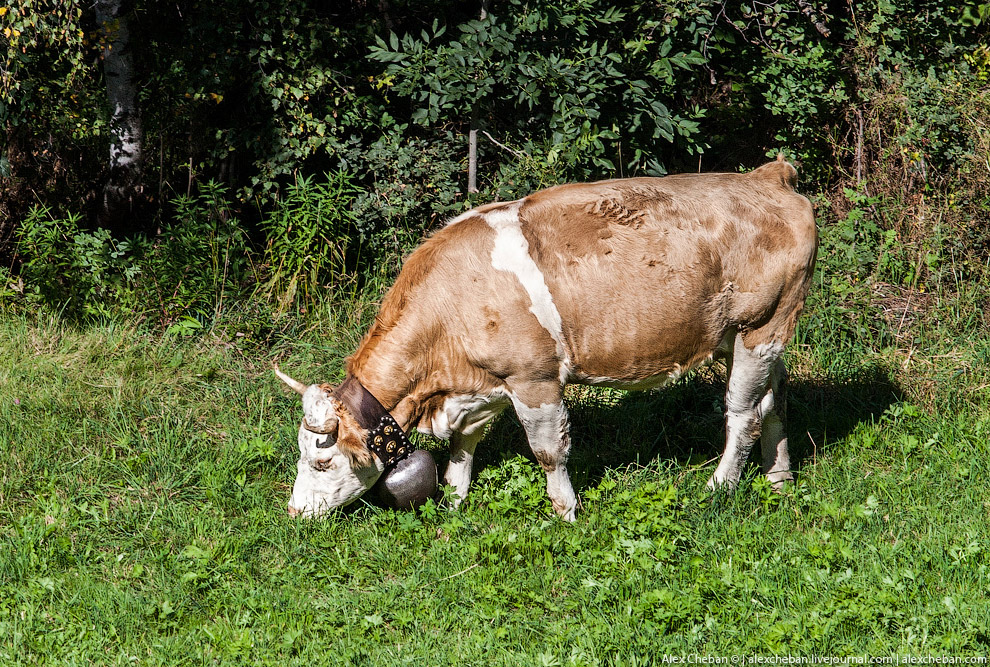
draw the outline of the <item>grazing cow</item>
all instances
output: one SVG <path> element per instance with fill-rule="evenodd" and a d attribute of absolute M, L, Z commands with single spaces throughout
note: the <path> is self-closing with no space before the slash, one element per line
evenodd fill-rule
<path fill-rule="evenodd" d="M 516 410 L 538 464 L 546 471 L 548 493 L 557 514 L 572 521 L 578 504 L 565 467 L 570 447 L 568 415 L 562 396 L 568 382 L 639 390 L 659 386 L 716 357 L 724 357 L 729 371 L 726 395 L 725 450 L 708 486 L 736 486 L 755 440 L 761 440 L 763 471 L 775 487 L 792 478 L 785 429 L 785 369 L 781 355 L 794 330 L 811 282 L 818 237 L 811 203 L 795 192 L 796 170 L 781 158 L 751 172 L 674 175 L 662 178 L 635 178 L 551 187 L 516 201 L 485 204 L 455 218 L 412 253 L 383 302 L 378 317 L 346 365 L 347 376 L 342 386 L 304 385 L 275 370 L 303 398 L 304 418 L 299 431 L 298 474 L 288 506 L 291 515 L 316 515 L 354 501 L 373 485 L 393 459 L 380 445 L 382 429 L 399 437 L 400 449 L 409 446 L 402 434 L 412 427 L 450 441 L 451 456 L 444 478 L 463 499 L 470 484 L 473 455 L 487 422 L 510 404 Z"/>

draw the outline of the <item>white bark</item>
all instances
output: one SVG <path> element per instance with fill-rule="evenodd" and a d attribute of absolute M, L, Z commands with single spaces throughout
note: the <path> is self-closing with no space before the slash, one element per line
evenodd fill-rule
<path fill-rule="evenodd" d="M 468 185 L 467 189 L 469 193 L 474 193 L 478 192 L 477 183 L 477 165 L 478 101 L 476 101 L 475 106 L 472 111 L 472 117 L 470 122 L 469 137 L 468 172 Z M 483 0 L 479 19 L 484 20 L 487 16 L 487 12 L 488 0 Z"/>
<path fill-rule="evenodd" d="M 468 184 L 467 189 L 469 193 L 478 193 L 477 182 L 477 129 L 473 126 L 469 131 L 468 179 Z M 472 119 L 472 125 L 476 124 L 476 119 Z"/>
<path fill-rule="evenodd" d="M 129 22 L 122 0 L 95 0 L 96 17 L 103 37 L 103 61 L 110 112 L 110 177 L 104 191 L 102 215 L 105 219 L 118 222 L 131 211 L 142 189 L 143 135 L 138 103 L 133 58 L 130 46 Z"/>

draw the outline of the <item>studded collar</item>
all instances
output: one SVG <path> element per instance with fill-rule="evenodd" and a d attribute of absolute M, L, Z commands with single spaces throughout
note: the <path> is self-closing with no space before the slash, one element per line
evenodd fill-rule
<path fill-rule="evenodd" d="M 414 449 L 406 434 L 388 411 L 354 376 L 348 375 L 345 379 L 333 392 L 333 396 L 342 402 L 354 417 L 360 426 L 368 431 L 367 446 L 384 465 L 385 473 L 389 472 L 396 464 L 408 456 Z"/>

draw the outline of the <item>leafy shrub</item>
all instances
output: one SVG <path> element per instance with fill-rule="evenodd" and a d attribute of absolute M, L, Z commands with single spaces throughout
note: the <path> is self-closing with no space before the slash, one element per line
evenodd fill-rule
<path fill-rule="evenodd" d="M 49 206 L 34 206 L 17 231 L 16 250 L 24 259 L 21 269 L 25 295 L 33 301 L 51 304 L 70 314 L 105 315 L 119 299 L 132 304 L 129 294 L 142 270 L 140 260 L 148 248 L 146 242 L 140 238 L 116 241 L 106 229 L 88 231 L 83 228 L 81 215 L 73 213 L 59 217 Z"/>
<path fill-rule="evenodd" d="M 556 185 L 567 180 L 565 165 L 560 160 L 550 159 L 555 148 L 550 142 L 537 146 L 530 144 L 525 151 L 517 149 L 508 149 L 513 152 L 512 158 L 499 160 L 497 172 L 491 177 L 491 196 L 498 200 L 514 200 L 541 189 Z"/>
<path fill-rule="evenodd" d="M 379 260 L 390 253 L 399 254 L 426 229 L 436 226 L 444 218 L 463 211 L 465 207 L 463 191 L 456 176 L 462 170 L 458 158 L 449 150 L 455 139 L 449 132 L 438 142 L 405 136 L 406 126 L 396 126 L 368 146 L 353 148 L 342 155 L 342 161 L 356 173 L 367 174 L 362 183 L 362 191 L 354 198 L 354 223 L 363 240 L 370 242 L 376 251 L 375 259 Z"/>
<path fill-rule="evenodd" d="M 190 315 L 201 324 L 215 320 L 231 296 L 243 296 L 256 282 L 247 235 L 237 221 L 226 188 L 213 182 L 203 185 L 196 194 L 174 200 L 174 214 L 153 241 L 141 235 L 117 241 L 106 228 L 87 229 L 81 215 L 70 212 L 62 217 L 46 206 L 35 206 L 17 231 L 16 251 L 22 259 L 19 291 L 33 303 L 45 304 L 72 316 L 103 316 L 115 313 L 149 316 L 167 325 Z M 9 300 L 14 289 L 8 286 L 0 295 Z"/>
<path fill-rule="evenodd" d="M 551 517 L 552 512 L 545 487 L 545 476 L 539 468 L 522 456 L 516 456 L 497 466 L 489 466 L 480 471 L 472 496 L 484 502 L 489 510 L 498 516 L 537 515 L 542 512 Z"/>
<path fill-rule="evenodd" d="M 703 27 L 674 30 L 672 24 L 605 2 L 525 3 L 515 0 L 500 8 L 500 16 L 490 15 L 458 24 L 456 35 L 448 33 L 448 27 L 434 20 L 431 30 L 377 38 L 369 57 L 386 65 L 376 83 L 407 106 L 395 113 L 406 113 L 413 126 L 444 127 L 455 123 L 463 129 L 467 121 L 523 143 L 531 155 L 542 144 L 553 145 L 546 153 L 550 165 L 559 161 L 572 179 L 619 172 L 659 174 L 665 171 L 656 151 L 657 142 L 677 143 L 690 153 L 699 150 L 697 112 L 672 111 L 665 98 L 676 98 L 676 89 L 704 59 L 690 41 Z M 615 41 L 596 38 L 604 29 L 618 35 Z"/>
<path fill-rule="evenodd" d="M 196 194 L 176 198 L 172 203 L 175 209 L 172 219 L 163 225 L 148 254 L 145 274 L 139 287 L 150 312 L 167 325 L 184 315 L 192 315 L 202 322 L 212 322 L 223 312 L 225 302 L 236 296 L 244 296 L 253 286 L 257 279 L 250 243 L 231 203 L 232 198 L 227 187 L 211 181 L 201 186 Z"/>
<path fill-rule="evenodd" d="M 0 308 L 11 303 L 17 295 L 18 283 L 11 271 L 5 267 L 0 267 Z"/>
<path fill-rule="evenodd" d="M 265 256 L 271 275 L 265 288 L 268 294 L 278 300 L 282 311 L 297 299 L 305 301 L 313 297 L 315 289 L 324 281 L 338 282 L 345 277 L 349 244 L 361 241 L 356 231 L 353 203 L 360 191 L 352 185 L 350 177 L 343 172 L 327 175 L 326 181 L 318 182 L 310 178 L 298 177 L 294 185 L 288 187 L 275 209 L 262 225 L 268 239 Z"/>

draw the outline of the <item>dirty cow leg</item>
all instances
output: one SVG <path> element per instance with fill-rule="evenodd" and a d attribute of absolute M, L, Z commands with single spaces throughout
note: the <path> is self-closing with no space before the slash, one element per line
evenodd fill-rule
<path fill-rule="evenodd" d="M 762 461 L 762 470 L 775 489 L 779 490 L 785 481 L 793 480 L 790 463 L 786 430 L 787 373 L 783 360 L 778 358 L 772 366 L 769 391 L 761 404 L 761 414 L 763 422 L 761 437 Z"/>
<path fill-rule="evenodd" d="M 726 395 L 726 437 L 725 450 L 718 466 L 708 483 L 709 489 L 721 486 L 733 488 L 737 485 L 755 440 L 761 437 L 764 415 L 770 413 L 774 405 L 774 397 L 770 386 L 771 372 L 783 351 L 783 344 L 771 343 L 757 345 L 748 350 L 741 335 L 735 339 Z M 767 434 L 763 447 L 767 447 L 772 439 L 775 452 L 783 444 L 786 453 L 786 438 L 782 439 L 783 433 L 782 421 L 777 414 L 777 422 L 768 424 L 772 432 Z M 776 452 L 773 456 L 774 475 L 779 472 L 775 466 L 782 463 L 790 467 L 786 460 L 781 462 Z"/>
<path fill-rule="evenodd" d="M 457 497 L 454 501 L 454 507 L 458 506 L 466 497 L 471 482 L 473 458 L 476 447 L 484 433 L 484 428 L 480 428 L 468 435 L 457 432 L 453 433 L 450 438 L 450 459 L 444 477 L 446 482 L 455 488 Z"/>
<path fill-rule="evenodd" d="M 529 443 L 535 457 L 547 475 L 547 490 L 555 511 L 563 520 L 575 521 L 577 501 L 565 466 L 570 447 L 568 414 L 563 402 L 560 389 L 558 386 L 553 402 L 539 403 L 535 408 L 527 404 L 538 402 L 532 399 L 526 401 L 513 393 L 511 397 L 514 408 L 526 432 Z"/>

